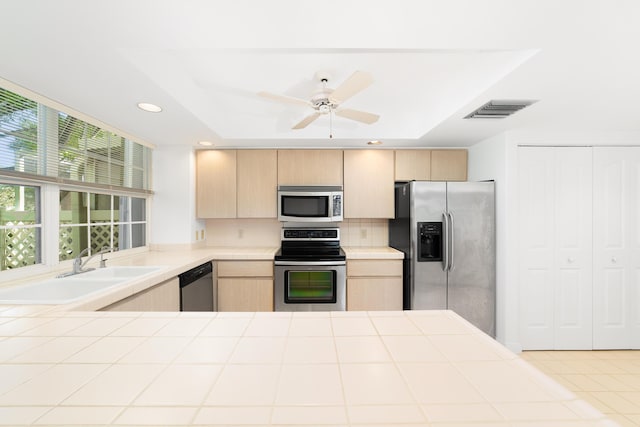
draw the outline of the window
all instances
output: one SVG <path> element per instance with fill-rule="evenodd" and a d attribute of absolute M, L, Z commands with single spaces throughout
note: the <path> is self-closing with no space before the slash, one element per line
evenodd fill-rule
<path fill-rule="evenodd" d="M 134 197 L 61 190 L 60 195 L 60 201 L 59 260 L 73 259 L 84 250 L 89 248 L 89 253 L 95 253 L 105 248 L 120 250 L 146 246 L 146 199 Z"/>
<path fill-rule="evenodd" d="M 107 246 L 121 250 L 146 246 L 147 209 L 146 205 L 150 184 L 151 149 L 108 130 L 78 118 L 70 113 L 57 110 L 0 87 L 0 261 L 2 270 L 38 264 L 52 265 L 74 257 L 87 248 L 89 255 Z M 42 197 L 47 203 L 40 203 Z M 56 192 L 59 196 L 56 204 Z"/>
<path fill-rule="evenodd" d="M 40 244 L 41 238 L 40 201 L 40 192 L 38 187 L 0 183 L 0 271 L 37 264 L 41 262 Z"/>

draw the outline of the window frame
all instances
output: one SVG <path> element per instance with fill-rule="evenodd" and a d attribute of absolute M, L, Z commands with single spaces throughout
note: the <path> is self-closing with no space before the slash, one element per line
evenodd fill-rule
<path fill-rule="evenodd" d="M 139 142 L 134 138 L 90 118 L 23 88 L 18 87 L 0 78 L 0 87 L 29 100 L 37 103 L 37 146 L 34 157 L 37 170 L 34 174 L 13 169 L 0 169 L 0 182 L 15 185 L 38 187 L 40 192 L 40 230 L 39 244 L 40 262 L 32 265 L 0 271 L 0 278 L 2 282 L 70 268 L 73 259 L 59 262 L 60 198 L 60 191 L 65 190 L 107 195 L 111 196 L 111 242 L 113 242 L 114 224 L 121 224 L 113 216 L 113 198 L 123 196 L 144 199 L 145 207 L 144 221 L 121 222 L 127 224 L 144 223 L 144 246 L 123 250 L 122 256 L 148 251 L 151 211 L 151 185 L 153 145 Z M 123 151 L 123 160 L 111 159 L 112 145 L 108 145 L 106 160 L 100 160 L 99 155 L 90 155 L 86 157 L 94 162 L 98 159 L 103 163 L 100 167 L 108 169 L 109 179 L 107 183 L 89 182 L 59 177 L 58 136 L 58 123 L 61 114 L 71 116 L 87 125 L 97 127 L 110 138 L 121 138 Z M 122 182 L 113 180 L 110 174 L 114 166 L 123 168 Z M 134 188 L 134 184 L 143 188 Z M 88 223 L 89 230 L 92 224 Z"/>

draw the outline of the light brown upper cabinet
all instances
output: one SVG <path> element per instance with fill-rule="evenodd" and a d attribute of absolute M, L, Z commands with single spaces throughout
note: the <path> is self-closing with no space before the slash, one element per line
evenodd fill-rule
<path fill-rule="evenodd" d="M 345 218 L 393 218 L 394 214 L 394 152 L 390 150 L 344 150 L 344 200 L 343 205 Z"/>
<path fill-rule="evenodd" d="M 440 181 L 467 181 L 467 149 L 445 149 L 423 150 L 408 149 L 410 150 L 395 150 L 395 181 L 402 181 L 421 180 Z"/>
<path fill-rule="evenodd" d="M 236 150 L 199 150 L 196 154 L 196 210 L 198 218 L 236 218 Z"/>
<path fill-rule="evenodd" d="M 431 181 L 467 181 L 467 163 L 468 154 L 466 149 L 450 149 L 446 150 L 431 150 Z"/>
<path fill-rule="evenodd" d="M 425 180 L 431 180 L 431 150 L 395 150 L 395 180 L 398 181 Z"/>
<path fill-rule="evenodd" d="M 275 218 L 277 214 L 277 150 L 201 150 L 196 153 L 196 165 L 197 187 L 196 195 L 197 217 L 202 218 Z"/>
<path fill-rule="evenodd" d="M 277 150 L 237 150 L 237 218 L 277 218 Z"/>
<path fill-rule="evenodd" d="M 343 185 L 343 154 L 342 150 L 278 150 L 278 185 Z"/>

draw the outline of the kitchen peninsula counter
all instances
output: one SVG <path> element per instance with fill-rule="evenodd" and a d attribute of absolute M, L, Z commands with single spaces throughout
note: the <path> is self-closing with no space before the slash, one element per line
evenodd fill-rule
<path fill-rule="evenodd" d="M 294 313 L 170 313 L 46 311 L 32 305 L 19 309 L 7 306 L 0 309 L 0 424 L 21 425 L 319 425 L 352 426 L 358 425 L 395 426 L 401 425 L 442 426 L 615 426 L 599 412 L 450 311 L 334 312 Z"/>

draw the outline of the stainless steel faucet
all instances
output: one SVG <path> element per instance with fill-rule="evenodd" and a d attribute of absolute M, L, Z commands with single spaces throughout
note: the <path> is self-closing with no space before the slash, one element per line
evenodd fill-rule
<path fill-rule="evenodd" d="M 81 261 L 82 256 L 88 253 L 89 248 L 86 248 L 80 252 L 74 260 L 72 272 L 63 273 L 55 277 L 59 278 L 66 277 L 90 271 L 94 270 L 96 268 L 85 268 L 85 265 L 92 259 L 96 256 L 100 254 L 100 268 L 106 267 L 106 260 L 104 260 L 103 255 L 106 253 L 111 252 L 114 248 L 104 246 L 100 251 L 95 253 L 90 256 L 83 262 Z"/>

